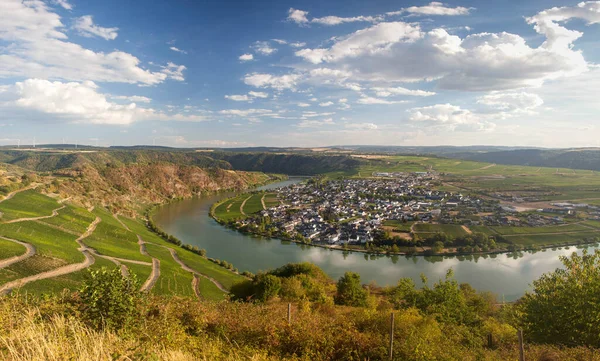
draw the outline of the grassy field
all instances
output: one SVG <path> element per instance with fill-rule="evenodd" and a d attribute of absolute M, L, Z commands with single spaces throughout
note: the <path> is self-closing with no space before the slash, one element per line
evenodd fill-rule
<path fill-rule="evenodd" d="M 404 232 L 410 232 L 411 228 L 414 223 L 415 222 L 404 222 L 396 220 L 386 220 L 383 224 L 384 226 L 389 227 L 393 227 L 398 230 Z"/>
<path fill-rule="evenodd" d="M 201 277 L 199 278 L 198 289 L 200 294 L 202 298 L 209 300 L 218 301 L 226 299 L 226 294 L 221 291 L 215 284 L 206 278 Z"/>
<path fill-rule="evenodd" d="M 564 225 L 551 226 L 539 227 L 490 227 L 491 229 L 500 234 L 505 235 L 532 234 L 548 233 L 550 234 L 554 233 L 575 232 L 590 232 L 591 230 L 584 226 L 577 224 L 568 224 Z"/>
<path fill-rule="evenodd" d="M 246 214 L 249 215 L 257 213 L 263 210 L 261 200 L 264 194 L 265 193 L 261 192 L 259 193 L 253 194 L 250 199 L 247 200 L 245 204 L 243 209 Z"/>
<path fill-rule="evenodd" d="M 438 224 L 420 223 L 416 223 L 413 227 L 415 233 L 419 235 L 423 236 L 429 233 L 434 233 L 438 232 L 443 233 L 451 237 L 459 237 L 464 236 L 469 233 L 459 225 L 449 224 Z"/>
<path fill-rule="evenodd" d="M 378 159 L 363 160 L 363 164 L 355 170 L 344 172 L 338 172 L 326 173 L 329 178 L 351 177 L 362 178 L 372 177 L 374 172 L 402 172 L 435 171 L 443 174 L 444 184 L 438 188 L 444 190 L 480 193 L 505 192 L 537 192 L 541 201 L 579 200 L 595 204 L 600 204 L 598 193 L 600 186 L 600 173 L 588 170 L 501 165 L 479 162 L 431 157 L 405 156 L 383 156 Z"/>
<path fill-rule="evenodd" d="M 143 255 L 140 252 L 137 236 L 123 227 L 108 211 L 97 208 L 92 212 L 102 220 L 98 225 L 94 233 L 83 241 L 87 245 L 95 249 L 101 254 L 114 257 L 123 258 L 147 262 L 151 262 L 151 258 Z"/>
<path fill-rule="evenodd" d="M 559 244 L 569 242 L 577 242 L 582 240 L 585 238 L 595 237 L 598 236 L 598 232 L 593 231 L 589 232 L 581 232 L 565 234 L 558 234 L 536 235 L 527 235 L 505 236 L 506 239 L 516 244 L 531 245 L 535 244 L 540 245 L 546 245 Z"/>
<path fill-rule="evenodd" d="M 225 288 L 229 288 L 235 283 L 244 279 L 245 278 L 232 272 L 200 256 L 188 251 L 182 249 L 177 251 L 180 258 L 186 265 L 200 273 L 213 278 L 223 285 Z"/>
<path fill-rule="evenodd" d="M 58 216 L 37 221 L 44 224 L 53 225 L 67 231 L 71 231 L 80 234 L 84 233 L 89 225 L 94 221 L 96 215 L 94 215 L 83 208 L 79 208 L 68 204 L 67 207 L 58 211 Z"/>
<path fill-rule="evenodd" d="M 84 256 L 76 249 L 80 246 L 75 242 L 78 236 L 60 230 L 34 221 L 29 221 L 20 223 L 4 224 L 0 224 L 0 235 L 25 242 L 29 243 L 35 246 L 37 254 L 48 257 L 62 260 L 66 263 L 74 263 L 84 261 Z"/>
<path fill-rule="evenodd" d="M 193 278 L 192 274 L 183 270 L 173 259 L 169 251 L 164 247 L 152 244 L 147 244 L 147 250 L 150 255 L 160 260 L 161 274 L 157 282 L 152 291 L 154 293 L 162 295 L 178 295 L 190 297 L 195 297 L 195 294 L 192 288 L 192 282 Z"/>
<path fill-rule="evenodd" d="M 61 208 L 57 201 L 34 190 L 28 190 L 16 194 L 13 198 L 2 202 L 0 202 L 0 212 L 2 215 L 0 221 L 5 221 L 23 218 L 29 218 L 45 216 L 50 216 L 54 209 Z"/>
<path fill-rule="evenodd" d="M 5 259 L 24 254 L 26 251 L 25 247 L 19 244 L 9 241 L 0 238 L 0 260 Z"/>
<path fill-rule="evenodd" d="M 84 280 L 89 271 L 87 268 L 83 270 L 62 276 L 31 282 L 20 288 L 18 292 L 23 293 L 25 292 L 35 294 L 48 294 L 52 293 L 56 294 L 65 290 L 73 291 L 79 288 Z M 99 269 L 103 267 L 111 269 L 116 268 L 116 265 L 112 262 L 108 260 L 96 257 L 93 265 L 89 267 L 89 269 Z"/>

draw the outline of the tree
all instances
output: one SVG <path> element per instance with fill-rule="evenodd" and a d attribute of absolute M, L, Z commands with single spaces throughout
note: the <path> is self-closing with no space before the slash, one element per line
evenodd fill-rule
<path fill-rule="evenodd" d="M 133 272 L 128 278 L 123 276 L 119 268 L 109 269 L 104 267 L 98 270 L 91 270 L 79 291 L 80 299 L 80 309 L 84 320 L 93 327 L 97 329 L 109 328 L 107 329 L 117 330 L 129 327 L 139 319 L 139 313 L 136 307 L 140 300 L 142 295 L 139 289 L 140 285 L 136 276 Z"/>
<path fill-rule="evenodd" d="M 260 275 L 256 277 L 255 283 L 256 299 L 260 301 L 265 302 L 277 296 L 282 286 L 281 281 L 279 278 L 273 275 L 268 274 L 266 275 Z"/>
<path fill-rule="evenodd" d="M 432 247 L 432 251 L 435 253 L 440 253 L 442 252 L 444 248 L 444 244 L 440 241 L 436 241 Z"/>
<path fill-rule="evenodd" d="M 594 347 L 600 347 L 600 333 L 597 328 L 600 323 L 600 250 L 590 254 L 585 250 L 581 256 L 574 253 L 570 257 L 560 256 L 564 268 L 543 275 L 533 283 L 534 288 L 532 293 L 527 293 L 522 299 L 519 308 L 523 315 L 522 320 L 526 335 L 536 342 L 551 343 L 557 343 L 570 346 L 583 345 Z"/>
<path fill-rule="evenodd" d="M 351 272 L 346 272 L 343 277 L 341 277 L 337 283 L 337 292 L 334 299 L 335 303 L 339 305 L 343 305 L 359 307 L 364 307 L 367 305 L 368 291 L 363 288 L 360 281 L 360 277 L 357 273 Z"/>

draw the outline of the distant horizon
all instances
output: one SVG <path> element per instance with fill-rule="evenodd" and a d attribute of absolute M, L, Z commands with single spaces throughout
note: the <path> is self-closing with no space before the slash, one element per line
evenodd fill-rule
<path fill-rule="evenodd" d="M 466 145 L 417 145 L 413 146 L 397 145 L 384 145 L 362 144 L 319 146 L 292 146 L 288 147 L 282 146 L 251 146 L 229 147 L 181 147 L 161 145 L 140 144 L 132 145 L 111 145 L 107 146 L 101 145 L 96 146 L 92 144 L 46 143 L 48 144 L 38 144 L 34 147 L 30 144 L 22 144 L 20 147 L 15 144 L 0 145 L 0 148 L 10 148 L 16 150 L 31 150 L 48 149 L 64 147 L 79 147 L 105 149 L 116 148 L 140 148 L 138 147 L 151 148 L 180 149 L 205 149 L 209 150 L 214 149 L 259 149 L 263 148 L 274 149 L 300 149 L 307 150 L 322 149 L 353 148 L 501 148 L 526 150 L 531 149 L 554 150 L 568 150 L 572 149 L 579 150 L 600 150 L 600 146 L 564 147 L 553 147 L 521 146 L 489 145 L 482 144 Z M 316 150 L 313 152 L 318 153 Z"/>

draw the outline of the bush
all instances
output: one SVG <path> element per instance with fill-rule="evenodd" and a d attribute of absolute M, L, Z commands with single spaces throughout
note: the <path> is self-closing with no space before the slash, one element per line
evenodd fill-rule
<path fill-rule="evenodd" d="M 351 272 L 346 272 L 344 276 L 340 278 L 337 284 L 337 292 L 334 299 L 336 304 L 341 305 L 360 307 L 367 307 L 368 292 L 362 287 L 359 274 Z"/>
<path fill-rule="evenodd" d="M 136 306 L 141 299 L 142 295 L 139 289 L 140 285 L 135 274 L 131 274 L 128 278 L 122 276 L 120 269 L 116 268 L 111 270 L 104 268 L 97 270 L 90 270 L 87 278 L 79 291 L 79 296 L 80 308 L 83 320 L 88 324 L 96 329 L 105 329 L 118 330 L 127 328 L 133 325 L 138 319 L 139 315 Z"/>

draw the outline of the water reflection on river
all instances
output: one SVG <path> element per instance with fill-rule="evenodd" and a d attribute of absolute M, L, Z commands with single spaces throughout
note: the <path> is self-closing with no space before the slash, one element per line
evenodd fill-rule
<path fill-rule="evenodd" d="M 211 204 L 233 193 L 226 193 L 198 199 L 192 199 L 170 204 L 162 208 L 153 219 L 167 232 L 174 235 L 185 242 L 206 249 L 208 256 L 233 263 L 239 269 L 254 272 L 277 267 L 286 263 L 308 261 L 316 264 L 336 280 L 347 271 L 359 272 L 364 283 L 374 281 L 381 285 L 393 285 L 401 277 L 411 277 L 419 286 L 421 274 L 425 274 L 431 283 L 443 277 L 448 269 L 452 267 L 458 282 L 467 282 L 477 289 L 491 291 L 497 294 L 501 301 L 503 296 L 507 301 L 516 299 L 528 289 L 531 282 L 542 274 L 555 269 L 561 265 L 558 257 L 576 251 L 575 247 L 515 255 L 502 254 L 476 257 L 430 257 L 378 256 L 355 252 L 350 253 L 303 245 L 278 240 L 252 237 L 224 228 L 208 216 Z M 292 178 L 287 181 L 269 185 L 262 188 L 269 189 L 298 182 L 301 178 Z"/>

